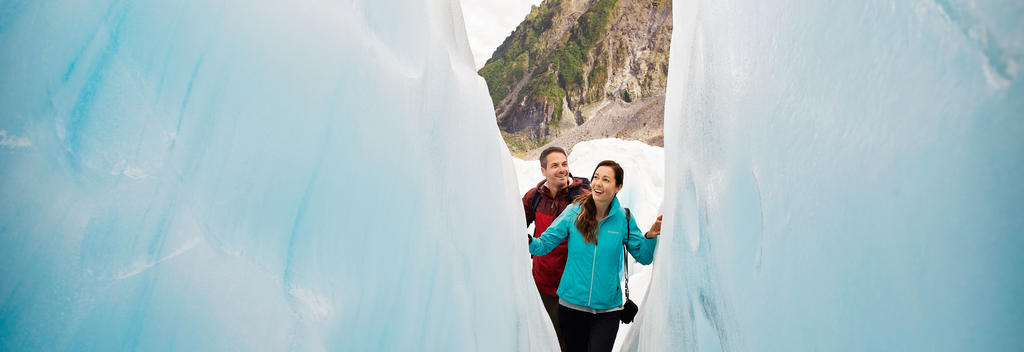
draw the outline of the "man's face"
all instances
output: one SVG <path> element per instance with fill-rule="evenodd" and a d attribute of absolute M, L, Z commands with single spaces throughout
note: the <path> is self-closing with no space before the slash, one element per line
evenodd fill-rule
<path fill-rule="evenodd" d="M 568 177 L 569 173 L 568 163 L 565 155 L 558 152 L 552 152 L 546 156 L 544 167 L 542 167 L 542 172 L 545 177 L 550 188 L 557 188 L 559 189 L 568 185 L 569 179 Z"/>

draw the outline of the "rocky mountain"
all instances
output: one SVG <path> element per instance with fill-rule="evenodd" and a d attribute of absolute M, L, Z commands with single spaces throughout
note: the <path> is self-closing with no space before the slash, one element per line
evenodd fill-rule
<path fill-rule="evenodd" d="M 672 24 L 671 0 L 546 0 L 532 10 L 495 52 L 479 72 L 487 82 L 495 109 L 498 124 L 506 141 L 514 154 L 530 156 L 549 143 L 569 148 L 578 141 L 608 137 L 639 140 L 655 145 L 662 145 L 663 112 Z"/>

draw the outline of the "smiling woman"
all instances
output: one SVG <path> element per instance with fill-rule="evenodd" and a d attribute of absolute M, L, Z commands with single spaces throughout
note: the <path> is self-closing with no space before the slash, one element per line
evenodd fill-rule
<path fill-rule="evenodd" d="M 575 202 L 582 205 L 582 210 L 576 219 L 576 227 L 583 236 L 584 240 L 589 243 L 596 243 L 596 229 L 598 222 L 606 217 L 608 213 L 608 208 L 612 200 L 622 187 L 624 172 L 621 166 L 612 160 L 605 160 L 598 164 L 593 174 L 591 184 L 592 196 L 581 196 Z"/>

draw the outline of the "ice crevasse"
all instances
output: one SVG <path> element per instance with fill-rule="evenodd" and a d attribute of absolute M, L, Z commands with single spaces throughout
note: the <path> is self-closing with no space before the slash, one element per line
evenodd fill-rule
<path fill-rule="evenodd" d="M 485 83 L 475 74 L 457 1 L 386 1 L 296 2 L 3 2 L 0 12 L 0 350 L 421 350 L 551 350 L 555 339 L 531 280 L 515 172 L 494 121 Z M 1010 2 L 955 2 L 676 1 L 666 108 L 665 135 L 665 226 L 641 312 L 622 346 L 631 350 L 1018 350 L 1024 343 L 1022 232 L 1024 101 L 1018 74 L 1024 35 L 1021 4 Z"/>

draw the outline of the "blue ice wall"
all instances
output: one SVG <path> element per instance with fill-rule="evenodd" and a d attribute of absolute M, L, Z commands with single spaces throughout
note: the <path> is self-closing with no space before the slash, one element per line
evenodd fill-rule
<path fill-rule="evenodd" d="M 676 1 L 665 126 L 666 174 L 665 230 L 656 255 L 649 292 L 630 345 L 641 350 L 760 351 L 1019 351 L 1024 349 L 1024 152 L 1024 90 L 1019 73 L 1024 44 L 1024 2 L 1009 1 Z"/>
<path fill-rule="evenodd" d="M 557 345 L 532 282 L 522 229 L 524 225 L 509 155 L 496 127 L 485 83 L 474 71 L 458 1 L 288 1 L 0 1 L 0 299 L 0 351 L 90 350 L 545 350 Z"/>

